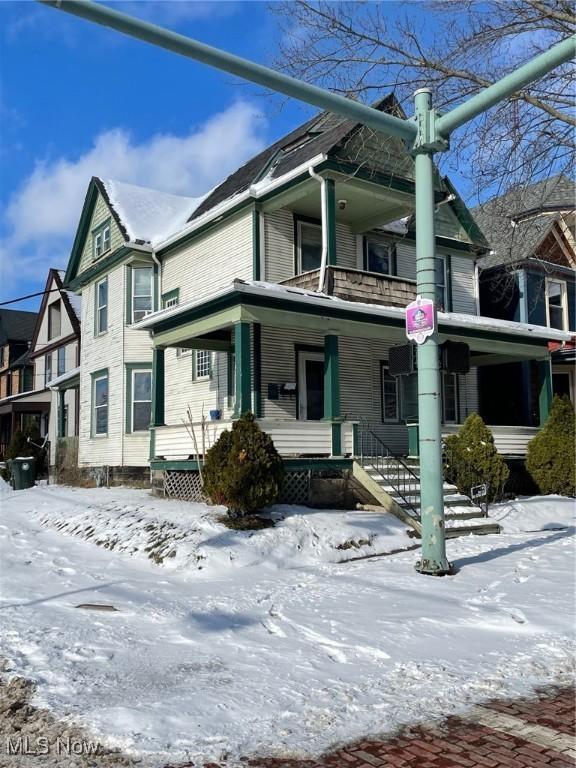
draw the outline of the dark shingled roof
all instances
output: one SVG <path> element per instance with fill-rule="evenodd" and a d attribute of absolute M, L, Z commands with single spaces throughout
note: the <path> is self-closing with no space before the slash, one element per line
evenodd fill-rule
<path fill-rule="evenodd" d="M 513 189 L 506 194 L 493 199 L 471 211 L 479 226 L 486 236 L 494 252 L 479 261 L 480 266 L 484 269 L 505 263 L 512 263 L 533 256 L 561 214 L 576 210 L 576 183 L 562 174 L 530 185 Z"/>
<path fill-rule="evenodd" d="M 6 309 L 0 309 L 0 344 L 4 344 L 8 342 L 19 342 L 30 341 L 33 335 L 37 318 L 37 313 L 25 311 Z"/>
<path fill-rule="evenodd" d="M 319 154 L 327 154 L 338 146 L 360 123 L 328 112 L 322 112 L 292 131 L 251 159 L 216 187 L 198 207 L 189 219 L 191 221 L 201 216 L 220 203 L 246 190 L 252 185 L 268 174 L 271 178 L 278 178 Z M 400 109 L 394 95 L 389 95 L 373 103 L 373 107 L 382 111 L 397 114 Z"/>

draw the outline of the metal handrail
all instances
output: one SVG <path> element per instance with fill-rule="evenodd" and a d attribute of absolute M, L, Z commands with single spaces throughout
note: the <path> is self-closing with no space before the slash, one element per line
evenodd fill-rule
<path fill-rule="evenodd" d="M 410 514 L 418 520 L 420 516 L 419 511 L 412 500 L 420 494 L 420 477 L 388 446 L 369 428 L 365 426 L 366 422 L 362 419 L 360 429 L 360 463 L 364 468 L 368 466 L 377 472 L 402 500 L 407 507 Z"/>

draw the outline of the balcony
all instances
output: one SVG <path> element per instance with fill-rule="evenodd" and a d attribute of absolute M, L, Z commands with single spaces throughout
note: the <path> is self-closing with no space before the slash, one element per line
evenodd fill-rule
<path fill-rule="evenodd" d="M 416 283 L 407 279 L 386 275 L 381 275 L 356 269 L 344 268 L 336 266 L 327 266 L 325 284 L 327 294 L 349 301 L 397 307 L 404 307 L 416 298 Z M 314 270 L 283 280 L 282 284 L 313 291 L 318 290 L 319 270 Z"/>

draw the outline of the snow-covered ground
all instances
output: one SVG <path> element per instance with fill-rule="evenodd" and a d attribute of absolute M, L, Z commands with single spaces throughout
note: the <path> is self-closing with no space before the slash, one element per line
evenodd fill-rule
<path fill-rule="evenodd" d="M 141 757 L 145 766 L 184 759 L 227 759 L 230 766 L 243 754 L 312 755 L 343 741 L 391 730 L 399 724 L 451 713 L 484 698 L 525 692 L 536 684 L 572 679 L 574 623 L 574 501 L 559 498 L 531 499 L 494 508 L 492 515 L 506 527 L 501 536 L 469 537 L 449 541 L 449 553 L 459 572 L 439 580 L 416 574 L 417 550 L 372 559 L 337 563 L 337 559 L 412 545 L 395 520 L 377 513 L 293 512 L 275 528 L 247 534 L 225 530 L 208 507 L 155 500 L 144 491 L 42 488 L 13 492 L 1 489 L 0 541 L 1 553 L 0 653 L 11 661 L 12 671 L 37 681 L 36 703 L 85 724 L 97 736 Z M 175 526 L 170 536 L 177 555 L 164 552 L 159 566 L 146 554 L 146 525 L 156 529 L 162 520 Z M 93 540 L 107 535 L 111 550 L 84 540 L 88 520 L 93 520 Z M 112 612 L 79 609 L 82 603 L 106 603 L 118 609 Z M 53 527 L 63 520 L 76 521 L 65 533 Z M 336 548 L 348 541 L 371 540 L 371 544 Z"/>

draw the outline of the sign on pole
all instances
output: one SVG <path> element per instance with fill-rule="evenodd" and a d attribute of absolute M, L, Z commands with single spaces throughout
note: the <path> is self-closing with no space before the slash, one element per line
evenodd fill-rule
<path fill-rule="evenodd" d="M 426 339 L 433 334 L 435 330 L 436 316 L 434 303 L 431 299 L 427 299 L 417 296 L 416 300 L 408 305 L 405 310 L 406 335 L 409 340 L 414 341 L 418 344 L 422 344 Z"/>

